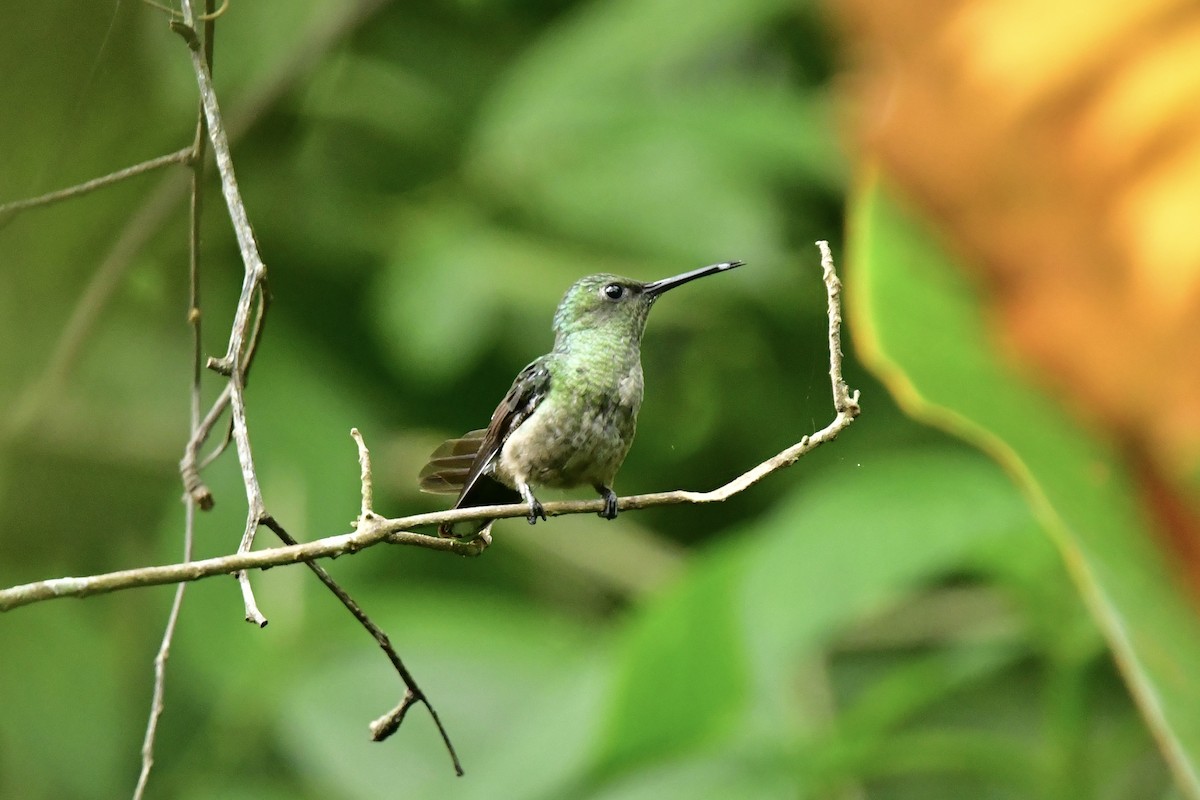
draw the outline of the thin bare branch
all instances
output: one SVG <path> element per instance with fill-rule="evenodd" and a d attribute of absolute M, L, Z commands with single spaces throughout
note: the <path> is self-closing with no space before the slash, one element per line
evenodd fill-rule
<path fill-rule="evenodd" d="M 248 573 L 242 569 L 235 573 L 243 599 L 246 621 L 260 628 L 266 627 L 268 620 L 262 613 L 258 607 L 249 580 Z"/>
<path fill-rule="evenodd" d="M 190 49 L 202 106 L 227 207 L 245 267 L 242 291 L 236 308 L 227 351 L 223 358 L 209 358 L 207 367 L 227 377 L 227 402 L 230 412 L 230 431 L 237 453 L 247 497 L 246 525 L 237 554 L 250 554 L 259 525 L 266 525 L 288 546 L 296 546 L 295 540 L 268 514 L 255 469 L 246 416 L 245 385 L 259 343 L 269 301 L 266 273 L 237 183 L 206 58 L 202 57 L 193 25 L 193 12 L 190 0 L 181 0 L 182 23 L 172 23 L 172 28 L 182 34 Z M 463 775 L 462 766 L 438 715 L 383 632 L 322 566 L 307 557 L 304 562 L 368 631 L 386 653 L 406 686 L 406 703 L 423 702 L 438 728 L 457 774 Z M 200 479 L 194 458 L 210 427 L 201 436 L 198 425 L 194 430 L 181 465 L 189 497 L 212 503 L 211 495 Z M 258 607 L 246 569 L 235 572 L 243 598 L 246 619 L 262 627 L 268 622 Z M 363 468 L 363 500 L 362 529 L 366 529 L 371 500 L 369 454 L 358 436 Z M 218 401 L 209 417 L 215 419 L 224 403 Z"/>
<path fill-rule="evenodd" d="M 373 514 L 373 482 L 371 468 L 370 453 L 358 428 L 351 428 L 351 435 L 357 445 L 359 457 L 360 469 L 361 497 L 362 497 L 360 518 L 364 518 Z"/>
<path fill-rule="evenodd" d="M 134 800 L 141 800 L 144 796 L 154 761 L 154 749 L 159 721 L 164 710 L 166 667 L 187 584 L 179 583 L 176 589 L 159 649 L 154 659 L 154 681 L 151 706 L 141 752 L 142 758 L 141 768 L 133 796 Z M 185 511 L 185 527 L 183 563 L 189 563 L 192 557 L 194 538 L 194 527 L 196 506 L 188 499 Z"/>
<path fill-rule="evenodd" d="M 208 367 L 229 378 L 229 399 L 233 436 L 247 497 L 246 526 L 237 552 L 249 552 L 266 511 L 254 464 L 247 423 L 244 393 L 246 372 L 254 353 L 247 348 L 258 339 L 268 302 L 267 271 L 260 254 L 238 186 L 229 144 L 207 61 L 194 28 L 196 17 L 190 0 L 180 0 L 182 23 L 171 22 L 172 29 L 181 34 L 187 43 L 214 158 L 227 210 L 244 264 L 243 286 L 236 307 L 227 350 L 223 358 L 209 358 Z M 238 571 L 237 577 L 244 602 L 245 618 L 260 627 L 267 625 L 267 620 L 258 607 L 246 571 Z"/>
<path fill-rule="evenodd" d="M 235 359 L 235 367 L 230 379 L 230 401 L 233 436 L 247 497 L 247 512 L 245 529 L 238 549 L 239 553 L 250 552 L 259 526 L 266 515 L 266 509 L 254 466 L 245 409 L 243 376 L 239 359 Z M 245 619 L 261 628 L 266 626 L 268 621 L 257 606 L 248 575 L 245 571 L 239 571 L 236 576 L 244 599 Z"/>
<path fill-rule="evenodd" d="M 841 365 L 843 356 L 841 344 L 841 282 L 836 272 L 832 254 L 828 242 L 821 240 L 816 243 L 820 253 L 824 282 L 827 292 L 827 308 L 830 367 L 829 371 L 832 387 L 834 407 L 839 413 L 852 409 L 856 417 L 858 411 L 858 393 L 854 392 L 853 397 L 843 378 Z"/>
<path fill-rule="evenodd" d="M 386 634 L 365 612 L 344 588 L 333 579 L 326 569 L 314 560 L 306 559 L 305 563 L 375 640 L 387 656 L 406 688 L 400 706 L 371 725 L 372 736 L 375 741 L 382 741 L 396 731 L 409 707 L 417 703 L 424 704 L 439 732 L 457 775 L 462 776 L 464 772 L 456 751 L 434 707 L 405 665 Z M 358 429 L 352 429 L 351 434 L 358 448 L 362 502 L 359 518 L 352 524 L 364 530 L 379 517 L 371 510 L 373 485 L 369 452 Z M 265 515 L 260 522 L 273 531 L 285 545 L 298 545 L 296 541 L 271 515 Z"/>
<path fill-rule="evenodd" d="M 366 614 L 358 604 L 329 574 L 321 565 L 312 560 L 306 560 L 306 564 L 372 636 L 387 656 L 406 687 L 404 698 L 401 703 L 405 710 L 417 702 L 424 704 L 440 733 L 457 775 L 462 776 L 464 772 L 460 760 L 436 711 L 394 648 L 385 632 Z M 263 524 L 273 531 L 286 546 L 298 544 L 277 521 L 269 516 L 263 519 Z M 373 739 L 380 742 L 396 731 L 403 716 L 401 712 L 393 727 L 387 730 L 377 729 L 374 722 L 371 727 Z M 365 481 L 369 483 L 369 455 L 365 475 Z M 360 449 L 360 455 L 366 452 L 364 444 Z M 361 437 L 357 435 L 356 440 L 361 444 Z M 372 513 L 367 509 L 364 516 Z"/>
<path fill-rule="evenodd" d="M 44 206 L 78 197 L 136 176 L 175 164 L 187 163 L 192 156 L 192 146 L 112 172 L 103 176 L 35 197 L 0 204 L 0 227 L 6 225 L 22 211 Z"/>
<path fill-rule="evenodd" d="M 189 425 L 193 438 L 199 426 L 202 403 L 201 386 L 203 353 L 200 304 L 201 226 L 203 202 L 203 182 L 207 135 L 207 128 L 203 112 L 199 109 L 195 133 L 188 160 L 191 170 L 190 220 L 188 257 L 189 263 L 189 294 L 186 320 L 192 332 L 192 371 L 189 395 Z M 181 582 L 176 589 L 159 649 L 154 660 L 154 678 L 151 707 L 143 742 L 141 768 L 132 800 L 143 800 L 154 762 L 154 753 L 159 721 L 165 709 L 166 668 L 187 585 Z M 190 562 L 193 558 L 196 512 L 200 505 L 190 492 L 184 495 L 185 510 L 183 563 Z M 214 28 L 210 21 L 205 27 L 205 58 L 212 69 Z M 212 11 L 213 0 L 206 0 L 208 11 Z"/>
<path fill-rule="evenodd" d="M 262 260 L 237 183 L 229 144 L 211 76 L 192 29 L 195 17 L 190 0 L 180 0 L 183 23 L 172 28 L 179 32 L 192 31 L 192 37 L 184 36 L 188 42 L 195 76 L 209 131 L 209 135 L 225 201 L 245 268 L 242 291 L 236 309 L 226 355 L 218 359 L 210 359 L 209 368 L 230 376 L 240 365 L 246 343 L 249 339 L 250 317 L 255 296 L 264 286 L 266 278 L 266 267 Z"/>

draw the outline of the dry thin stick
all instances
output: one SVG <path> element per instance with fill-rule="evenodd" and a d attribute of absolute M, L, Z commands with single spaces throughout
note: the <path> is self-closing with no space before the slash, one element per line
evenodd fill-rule
<path fill-rule="evenodd" d="M 467 556 L 479 555 L 483 544 L 418 534 L 408 529 L 471 520 L 524 517 L 529 512 L 525 503 L 495 506 L 447 510 L 391 519 L 377 518 L 360 520 L 356 532 L 319 539 L 301 544 L 207 559 L 190 563 L 142 568 L 80 578 L 69 577 L 46 580 L 0 590 L 0 611 L 59 597 L 82 596 L 143 586 L 197 580 L 211 576 L 337 556 L 358 551 L 383 542 L 451 552 Z M 619 498 L 619 509 L 626 510 L 673 504 L 719 502 L 739 493 L 770 474 L 789 466 L 813 449 L 833 440 L 860 415 L 859 391 L 850 391 L 842 378 L 840 284 L 826 243 L 820 242 L 829 313 L 830 377 L 836 416 L 830 424 L 710 492 L 675 491 Z M 599 512 L 605 501 L 597 500 L 552 502 L 544 504 L 548 516 Z"/>
<path fill-rule="evenodd" d="M 380 725 L 379 721 L 371 724 L 372 738 L 376 741 L 384 740 L 397 730 L 407 709 L 418 702 L 424 704 L 439 732 L 458 776 L 465 774 L 462 765 L 438 714 L 394 648 L 385 632 L 375 624 L 356 602 L 329 574 L 322 566 L 312 560 L 305 560 L 307 565 L 372 636 L 387 656 L 406 687 L 405 694 L 400 706 L 380 719 L 387 720 L 396 715 L 393 725 Z M 293 546 L 298 544 L 273 517 L 268 516 L 263 519 L 263 524 L 273 531 L 286 545 Z M 366 463 L 364 487 L 369 484 L 369 459 Z M 373 514 L 367 507 L 363 515 Z M 359 453 L 366 453 L 364 444 Z M 361 437 L 356 437 L 357 441 L 361 442 Z"/>
<path fill-rule="evenodd" d="M 383 741 L 396 732 L 409 708 L 418 703 L 424 704 L 439 732 L 457 775 L 461 777 L 464 772 L 456 751 L 437 712 L 392 645 L 388 636 L 362 609 L 352 597 L 315 560 L 305 560 L 306 564 L 372 636 L 389 659 L 405 686 L 405 693 L 399 705 L 390 712 L 372 723 L 370 727 L 374 741 Z M 353 523 L 356 527 L 380 518 L 373 511 L 373 483 L 369 451 L 359 431 L 355 427 L 350 433 L 358 448 L 362 502 L 358 519 Z M 274 518 L 268 515 L 262 523 L 272 530 L 285 545 L 298 544 Z"/>
<path fill-rule="evenodd" d="M 238 549 L 239 553 L 250 552 L 260 524 L 267 514 L 254 464 L 245 407 L 245 369 L 252 357 L 247 351 L 248 344 L 258 337 L 250 329 L 260 330 L 267 303 L 266 267 L 261 258 L 238 187 L 230 151 L 208 65 L 193 26 L 196 20 L 190 0 L 180 0 L 183 22 L 170 24 L 187 42 L 223 194 L 245 268 L 241 295 L 237 304 L 226 355 L 218 359 L 210 358 L 207 367 L 229 377 L 229 399 L 233 436 L 247 497 L 247 514 L 244 532 Z M 263 628 L 268 622 L 258 607 L 247 573 L 240 571 L 236 574 L 243 598 L 245 619 Z M 252 310 L 258 305 L 257 323 L 252 326 Z"/>
<path fill-rule="evenodd" d="M 193 147 L 187 147 L 168 154 L 144 161 L 97 178 L 35 197 L 0 204 L 0 226 L 6 225 L 20 212 L 33 208 L 49 205 L 77 197 L 119 182 L 166 166 L 189 162 L 193 153 Z"/>
<path fill-rule="evenodd" d="M 140 587 L 198 580 L 212 576 L 266 568 L 354 553 L 383 542 L 474 556 L 482 551 L 481 543 L 449 539 L 412 532 L 411 528 L 422 528 L 474 520 L 526 517 L 529 509 L 524 503 L 445 510 L 396 518 L 378 518 L 360 521 L 356 532 L 327 537 L 292 546 L 277 547 L 183 563 L 139 568 L 90 576 L 49 579 L 0 590 L 0 612 L 58 597 L 80 597 Z M 859 413 L 857 390 L 846 399 L 850 405 L 829 425 L 718 488 L 709 492 L 677 491 L 620 497 L 620 511 L 675 504 L 720 502 L 740 492 L 767 475 L 788 466 L 817 447 L 833 440 Z M 603 499 L 543 503 L 547 516 L 600 512 L 604 507 Z"/>
<path fill-rule="evenodd" d="M 206 152 L 207 128 L 203 113 L 199 110 L 193 143 L 190 149 L 191 183 L 189 243 L 189 296 L 187 320 L 192 332 L 192 377 L 190 389 L 189 424 L 193 437 L 199 427 L 202 404 L 201 386 L 203 353 L 200 302 L 200 244 L 202 212 L 204 163 Z M 154 751 L 159 721 L 164 710 L 166 667 L 187 584 L 179 583 L 176 589 L 159 649 L 154 660 L 154 679 L 151 708 L 142 747 L 142 764 L 132 800 L 143 800 L 154 762 Z M 200 504 L 191 493 L 185 493 L 184 563 L 192 561 L 196 512 Z M 212 69 L 214 26 L 210 20 L 205 27 L 205 59 Z M 207 10 L 212 11 L 213 0 L 206 0 Z"/>
<path fill-rule="evenodd" d="M 371 468 L 370 455 L 362 436 L 357 428 L 351 428 L 351 435 L 356 444 L 358 449 L 360 468 L 361 499 L 360 519 L 375 516 L 373 509 L 373 482 L 371 474 Z"/>
<path fill-rule="evenodd" d="M 244 401 L 244 391 L 240 363 L 236 363 L 230 379 L 230 400 L 233 435 L 247 496 L 247 513 L 245 530 L 238 549 L 238 553 L 247 553 L 251 551 L 258 527 L 267 515 L 265 505 L 255 471 L 249 438 Z M 266 626 L 268 621 L 258 608 L 246 571 L 239 571 L 236 575 L 243 596 L 245 619 L 261 628 Z M 241 362 L 239 357 L 235 362 Z"/>
<path fill-rule="evenodd" d="M 199 450 L 209 438 L 214 427 L 230 405 L 232 387 L 228 382 L 185 446 L 185 451 L 179 465 L 186 492 L 192 496 L 203 510 L 210 510 L 215 502 L 211 492 L 199 474 L 220 455 L 233 440 L 233 422 L 226 426 L 224 437 L 203 460 L 198 460 Z M 243 378 L 247 380 L 254 356 L 260 341 L 266 304 L 260 302 L 255 315 L 243 369 Z"/>
<path fill-rule="evenodd" d="M 371 723 L 370 728 L 373 741 L 384 741 L 398 730 L 409 709 L 418 702 L 424 704 L 435 724 L 452 759 L 457 775 L 463 776 L 463 770 L 449 737 L 436 711 L 392 647 L 386 634 L 335 588 L 336 584 L 329 584 L 355 616 L 372 634 L 387 655 L 406 686 L 405 694 L 398 705 L 386 714 Z M 373 482 L 369 450 L 357 428 L 352 428 L 351 435 L 357 445 L 360 465 L 361 505 L 359 518 L 353 523 L 356 527 L 365 526 L 371 521 L 380 519 L 373 509 Z M 309 565 L 315 570 L 321 569 L 310 561 Z"/>
<path fill-rule="evenodd" d="M 250 316 L 255 296 L 266 284 L 266 267 L 262 260 L 237 183 L 230 150 L 211 77 L 193 29 L 194 17 L 191 0 L 180 0 L 183 19 L 182 25 L 173 22 L 172 28 L 184 36 L 188 44 L 209 133 L 223 194 L 245 268 L 241 295 L 237 304 L 226 354 L 222 358 L 209 360 L 209 368 L 231 377 L 240 366 L 248 336 Z"/>
<path fill-rule="evenodd" d="M 133 796 L 134 800 L 143 798 L 154 760 L 154 748 L 159 720 L 164 710 L 166 664 L 182 604 L 187 583 L 181 583 L 177 586 L 159 649 L 154 660 L 154 681 L 151 706 L 141 752 L 142 758 L 141 768 Z M 192 559 L 194 537 L 195 505 L 188 499 L 185 509 L 184 564 Z"/>

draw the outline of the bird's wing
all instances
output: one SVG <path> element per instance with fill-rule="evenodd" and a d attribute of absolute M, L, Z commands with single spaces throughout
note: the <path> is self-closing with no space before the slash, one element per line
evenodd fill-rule
<path fill-rule="evenodd" d="M 526 420 L 543 400 L 550 386 L 550 372 L 543 357 L 534 361 L 519 373 L 506 395 L 494 412 L 487 428 L 484 433 L 474 460 L 465 479 L 456 506 L 460 506 L 478 480 L 492 464 L 510 433 Z"/>
<path fill-rule="evenodd" d="M 447 493 L 458 490 L 459 496 L 454 507 L 461 507 L 463 501 L 494 461 L 509 434 L 530 416 L 544 398 L 550 386 L 550 373 L 543 356 L 530 364 L 516 377 L 509 391 L 494 412 L 487 428 L 470 432 L 460 437 L 446 441 L 434 453 L 420 475 L 421 487 L 425 491 Z"/>
<path fill-rule="evenodd" d="M 446 440 L 432 453 L 428 461 L 419 474 L 420 489 L 425 492 L 443 494 L 455 494 L 459 493 L 469 473 L 487 429 L 478 429 L 466 433 L 459 437 Z"/>

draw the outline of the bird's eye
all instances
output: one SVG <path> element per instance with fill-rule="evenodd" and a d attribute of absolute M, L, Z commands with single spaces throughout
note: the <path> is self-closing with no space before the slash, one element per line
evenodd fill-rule
<path fill-rule="evenodd" d="M 622 285 L 616 283 L 612 283 L 607 285 L 603 288 L 603 292 L 608 299 L 612 300 L 619 300 L 623 295 L 625 290 Z"/>

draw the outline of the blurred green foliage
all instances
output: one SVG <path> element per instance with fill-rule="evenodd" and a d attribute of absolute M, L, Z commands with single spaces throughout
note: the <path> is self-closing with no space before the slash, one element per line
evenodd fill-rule
<path fill-rule="evenodd" d="M 304 569 L 275 569 L 254 578 L 270 627 L 245 626 L 235 584 L 216 578 L 190 587 L 172 656 L 151 796 L 171 797 L 786 798 L 1152 798 L 1168 796 L 1170 779 L 1056 553 L 1007 477 L 982 455 L 906 418 L 853 362 L 846 378 L 863 391 L 864 415 L 839 441 L 719 507 L 653 509 L 606 522 L 580 515 L 535 527 L 501 522 L 494 547 L 477 560 L 378 547 L 330 567 L 389 634 L 444 718 L 468 771 L 456 780 L 430 721 L 418 708 L 386 745 L 368 743 L 366 723 L 395 704 L 401 689 L 382 655 Z M 236 0 L 217 26 L 216 76 L 242 189 L 270 271 L 274 301 L 248 396 L 253 443 L 269 510 L 302 539 L 344 532 L 359 503 L 351 425 L 361 428 L 376 456 L 378 510 L 389 515 L 442 505 L 414 491 L 416 470 L 439 439 L 482 424 L 520 366 L 549 347 L 553 306 L 575 277 L 604 270 L 648 280 L 730 257 L 750 264 L 723 280 L 698 283 L 656 307 L 643 350 L 648 384 L 638 440 L 618 482 L 621 492 L 713 487 L 831 420 L 822 286 L 813 239 L 838 239 L 848 169 L 832 127 L 832 39 L 818 8 L 777 2 L 320 3 Z M 7 221 L 0 242 L 0 585 L 177 560 L 182 525 L 176 466 L 186 432 L 190 362 L 186 309 L 186 198 L 155 175 Z M 149 5 L 56 0 L 21 7 L 0 30 L 0 203 L 67 185 L 187 144 L 193 133 L 196 91 L 183 44 Z M 0 797 L 119 797 L 134 786 L 156 648 L 171 592 L 165 588 L 28 607 L 0 617 Z M 206 198 L 203 301 L 206 351 L 223 352 L 241 267 L 214 181 Z M 243 523 L 241 480 L 230 452 L 208 474 L 219 505 L 198 526 L 201 556 L 232 551 Z M 109 250 L 132 231 L 149 235 L 99 300 L 76 352 L 52 369 L 64 329 Z M 146 205 L 168 211 L 161 225 L 146 223 Z"/>
<path fill-rule="evenodd" d="M 1058 546 L 1089 609 L 1104 634 L 1149 723 L 1192 796 L 1200 792 L 1196 765 L 1200 758 L 1200 686 L 1190 677 L 1200 671 L 1200 630 L 1196 626 L 1194 598 L 1185 589 L 1170 558 L 1156 546 L 1156 530 L 1144 511 L 1147 503 L 1118 446 L 1064 413 L 994 352 L 976 293 L 928 227 L 891 197 L 878 180 L 866 180 L 854 201 L 853 249 L 857 275 L 854 311 L 867 358 L 913 415 L 951 430 L 993 455 L 1021 485 L 1041 523 Z M 948 341 L 934 353 L 924 343 L 931 327 Z M 929 309 L 920 323 L 898 310 L 906 306 Z"/>

